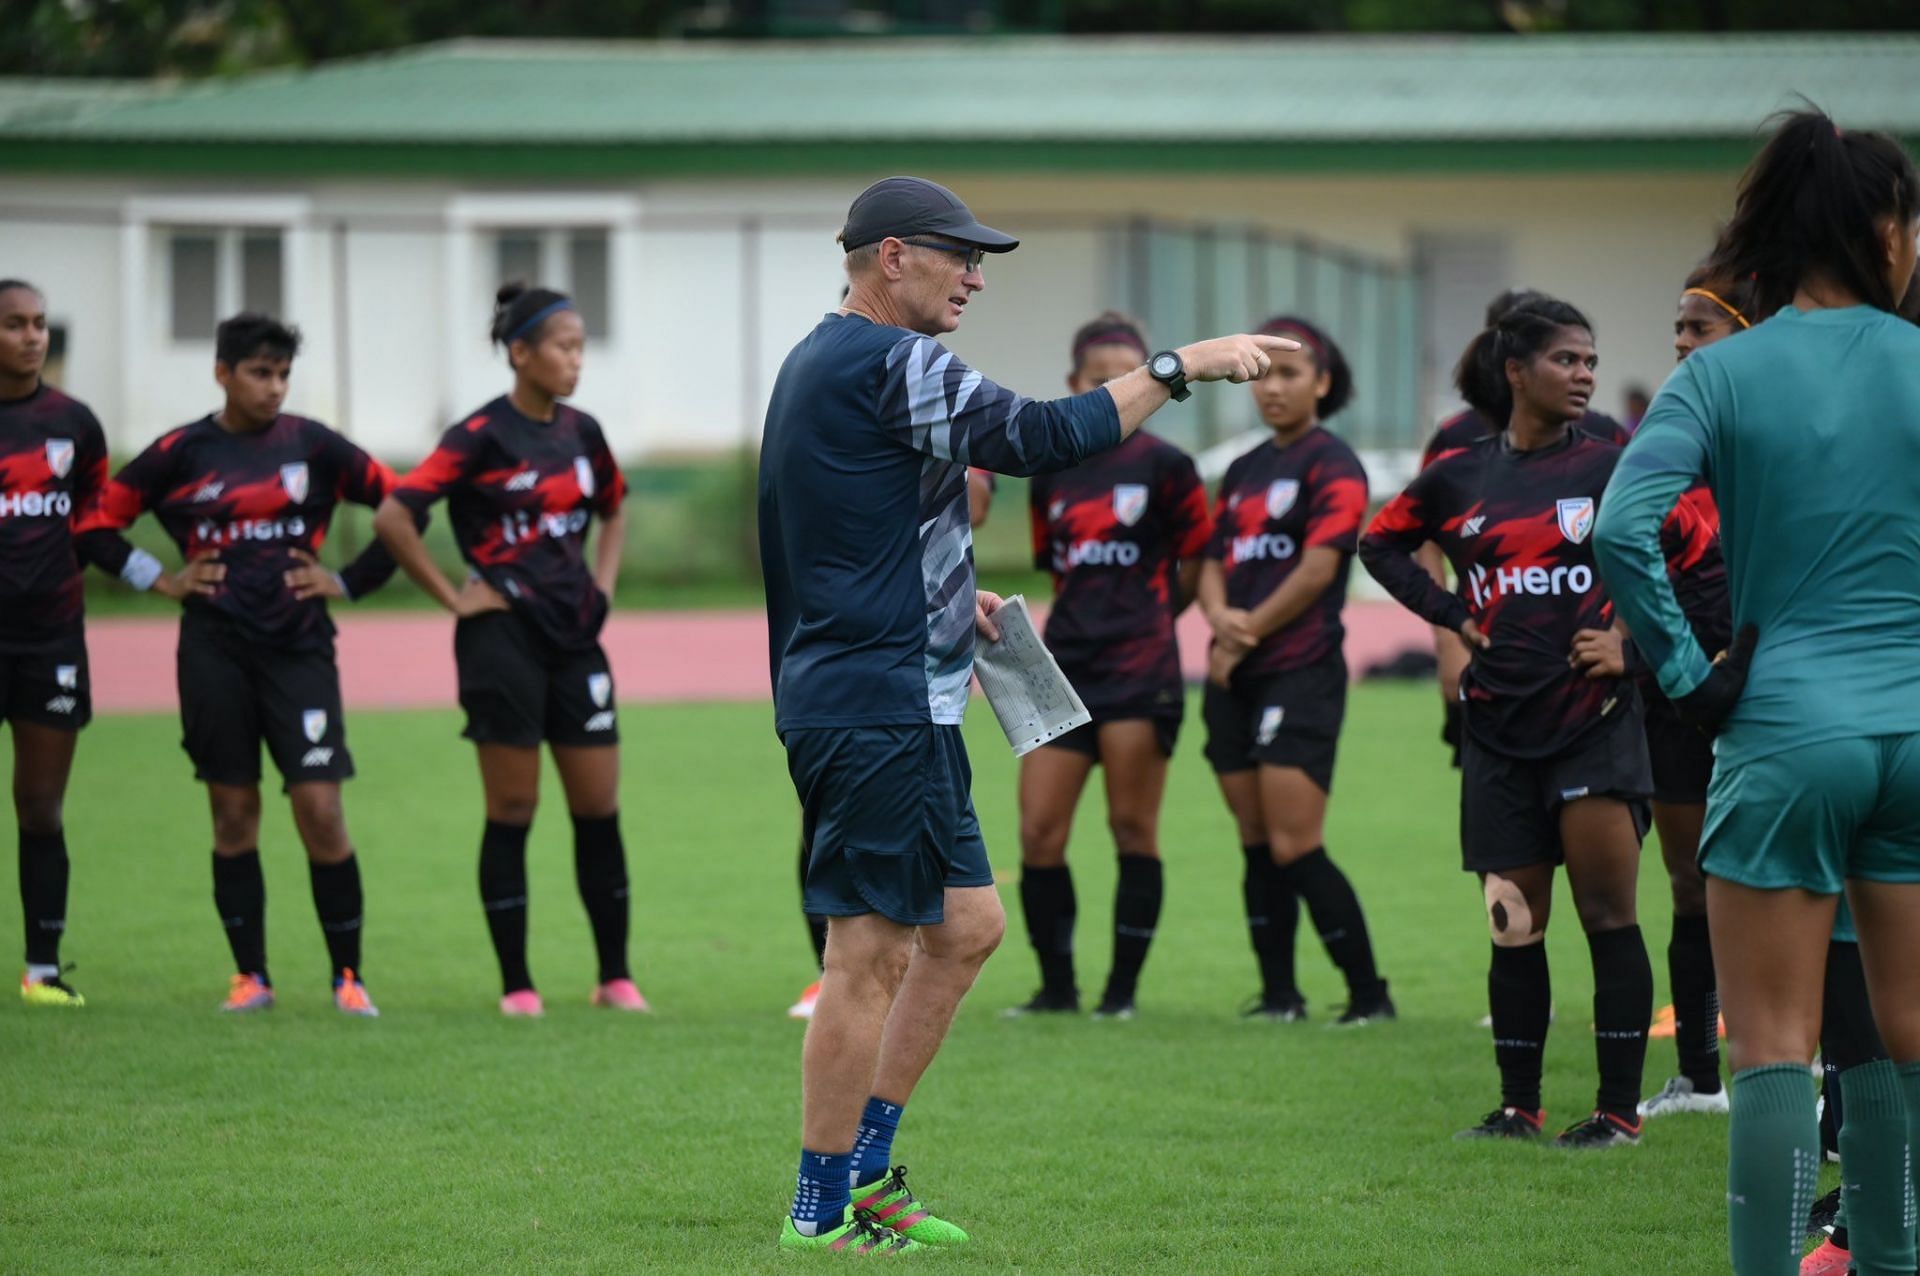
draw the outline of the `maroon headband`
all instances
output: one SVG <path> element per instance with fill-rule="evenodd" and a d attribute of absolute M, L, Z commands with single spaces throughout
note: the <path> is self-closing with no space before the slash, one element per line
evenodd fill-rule
<path fill-rule="evenodd" d="M 1091 348 L 1101 345 L 1125 345 L 1135 349 L 1144 357 L 1148 353 L 1143 338 L 1130 328 L 1114 327 L 1096 330 L 1075 343 L 1072 350 L 1072 360 L 1074 368 L 1078 368 Z"/>
<path fill-rule="evenodd" d="M 1316 361 L 1324 366 L 1327 362 L 1327 352 L 1323 339 L 1304 325 L 1293 321 L 1281 321 L 1264 326 L 1261 331 L 1263 335 L 1289 335 L 1297 337 L 1309 347 L 1316 357 Z"/>

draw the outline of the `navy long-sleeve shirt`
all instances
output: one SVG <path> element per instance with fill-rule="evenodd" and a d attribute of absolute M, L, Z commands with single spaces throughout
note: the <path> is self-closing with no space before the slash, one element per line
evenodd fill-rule
<path fill-rule="evenodd" d="M 768 608 L 770 660 L 777 729 L 961 722 L 972 672 L 975 585 L 966 478 L 968 465 L 1019 476 L 1064 469 L 1121 441 L 1117 408 L 1106 390 L 1053 401 L 1033 401 L 986 380 L 929 337 L 850 315 L 830 314 L 788 354 L 771 396 L 762 449 L 758 493 L 759 534 Z"/>

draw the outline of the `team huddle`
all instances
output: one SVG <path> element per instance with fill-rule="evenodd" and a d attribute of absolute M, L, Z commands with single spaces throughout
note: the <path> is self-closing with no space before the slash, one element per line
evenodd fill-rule
<path fill-rule="evenodd" d="M 1020 901 L 1041 984 L 1014 1016 L 1078 1013 L 1077 900 L 1066 850 L 1079 798 L 1100 766 L 1118 867 L 1110 966 L 1093 1015 L 1133 1018 L 1165 893 L 1158 820 L 1186 704 L 1174 620 L 1197 603 L 1211 632 L 1202 702 L 1204 750 L 1242 848 L 1244 910 L 1259 983 L 1246 1015 L 1284 1025 L 1310 1017 L 1294 971 L 1301 906 L 1349 990 L 1335 1023 L 1356 1030 L 1398 1017 L 1357 893 L 1325 844 L 1349 679 L 1342 616 L 1353 560 L 1435 632 L 1444 729 L 1460 773 L 1461 865 L 1481 886 L 1498 1103 L 1459 1138 L 1530 1141 L 1546 1133 L 1542 1058 L 1555 1007 L 1544 941 L 1562 865 L 1592 961 L 1596 1096 L 1553 1141 L 1578 1150 L 1636 1145 L 1654 1115 L 1730 1113 L 1730 1252 L 1742 1276 L 1915 1270 L 1909 1154 L 1920 1106 L 1920 745 L 1920 331 L 1914 313 L 1920 181 L 1897 143 L 1805 111 L 1786 116 L 1748 174 L 1713 251 L 1676 289 L 1676 372 L 1638 422 L 1596 414 L 1597 331 L 1577 306 L 1534 291 L 1501 292 L 1454 371 L 1464 411 L 1439 425 L 1415 478 L 1374 512 L 1361 458 L 1328 425 L 1354 395 L 1349 364 L 1334 336 L 1305 315 L 1276 315 L 1251 332 L 1156 351 L 1138 323 L 1108 311 L 1072 335 L 1066 398 L 1034 401 L 985 379 L 938 343 L 984 283 L 984 258 L 1019 246 L 935 182 L 892 177 L 861 192 L 841 233 L 850 291 L 788 355 L 768 406 L 757 499 L 775 719 L 802 812 L 801 882 L 823 976 L 805 997 L 802 1156 L 780 1246 L 884 1257 L 968 1240 L 917 1198 L 890 1152 L 908 1101 L 1005 926 L 960 733 L 976 643 L 996 641 L 999 597 L 976 587 L 971 538 L 997 473 L 1029 477 L 1033 560 L 1055 583 L 1044 639 L 1093 720 L 1020 760 Z M 625 483 L 596 421 L 566 404 L 580 375 L 585 329 L 565 296 L 505 287 L 490 332 L 514 370 L 513 390 L 450 427 L 425 462 L 401 477 L 320 423 L 281 413 L 298 333 L 258 314 L 219 327 L 220 411 L 166 434 L 110 477 L 101 428 L 84 406 L 41 382 L 47 319 L 37 290 L 7 279 L 0 293 L 0 713 L 13 724 L 29 1004 L 81 1005 L 59 966 L 68 873 L 60 810 L 76 735 L 91 715 L 79 576 L 85 563 L 182 602 L 178 680 L 185 748 L 210 796 L 215 902 L 235 959 L 225 1011 L 271 1007 L 258 841 L 262 743 L 280 771 L 305 850 L 340 1011 L 377 1014 L 361 973 L 361 884 L 340 796 L 351 773 L 327 604 L 377 591 L 399 568 L 455 616 L 459 691 L 486 792 L 478 877 L 508 1016 L 542 1013 L 526 957 L 526 848 L 543 741 L 556 758 L 574 827 L 577 878 L 598 953 L 597 1006 L 646 1011 L 627 966 L 628 903 L 612 674 L 598 639 L 619 567 Z M 1141 428 L 1154 411 L 1216 380 L 1246 384 L 1269 436 L 1232 463 L 1210 501 L 1192 458 Z M 1643 836 L 1657 827 L 1674 906 L 1668 958 L 1677 1072 L 1650 1097 L 1643 1087 L 1655 978 L 1635 906 Z M 1846 1187 L 1832 1234 L 1801 1264 L 1819 1146 L 1807 1063 L 1819 1044 Z M 374 507 L 378 539 L 336 574 L 315 557 L 340 501 Z M 420 532 L 442 498 L 469 577 L 457 587 L 435 565 Z M 186 562 L 173 573 L 124 537 L 151 512 Z M 1722 1082 L 1723 999 L 1734 1073 Z"/>

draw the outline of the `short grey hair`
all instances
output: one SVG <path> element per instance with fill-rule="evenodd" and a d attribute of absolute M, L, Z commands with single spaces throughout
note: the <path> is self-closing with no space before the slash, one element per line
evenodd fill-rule
<path fill-rule="evenodd" d="M 847 249 L 845 260 L 845 268 L 849 277 L 859 276 L 869 270 L 878 260 L 880 246 L 878 242 Z"/>

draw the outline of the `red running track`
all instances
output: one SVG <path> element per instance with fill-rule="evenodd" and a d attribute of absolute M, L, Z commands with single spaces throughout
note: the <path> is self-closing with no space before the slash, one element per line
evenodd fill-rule
<path fill-rule="evenodd" d="M 615 613 L 602 636 L 614 673 L 619 699 L 629 702 L 757 701 L 769 696 L 765 617 L 758 611 Z M 451 618 L 435 614 L 377 613 L 358 616 L 338 613 L 338 653 L 345 703 L 350 708 L 450 707 L 456 703 Z M 176 624 L 152 619 L 102 619 L 89 622 L 87 632 L 96 712 L 165 712 L 177 710 L 174 663 Z M 1394 603 L 1355 601 L 1346 608 L 1348 664 L 1355 675 L 1374 662 L 1428 641 L 1428 627 Z M 1203 677 L 1206 626 L 1192 609 L 1180 621 L 1183 663 L 1191 680 Z"/>

